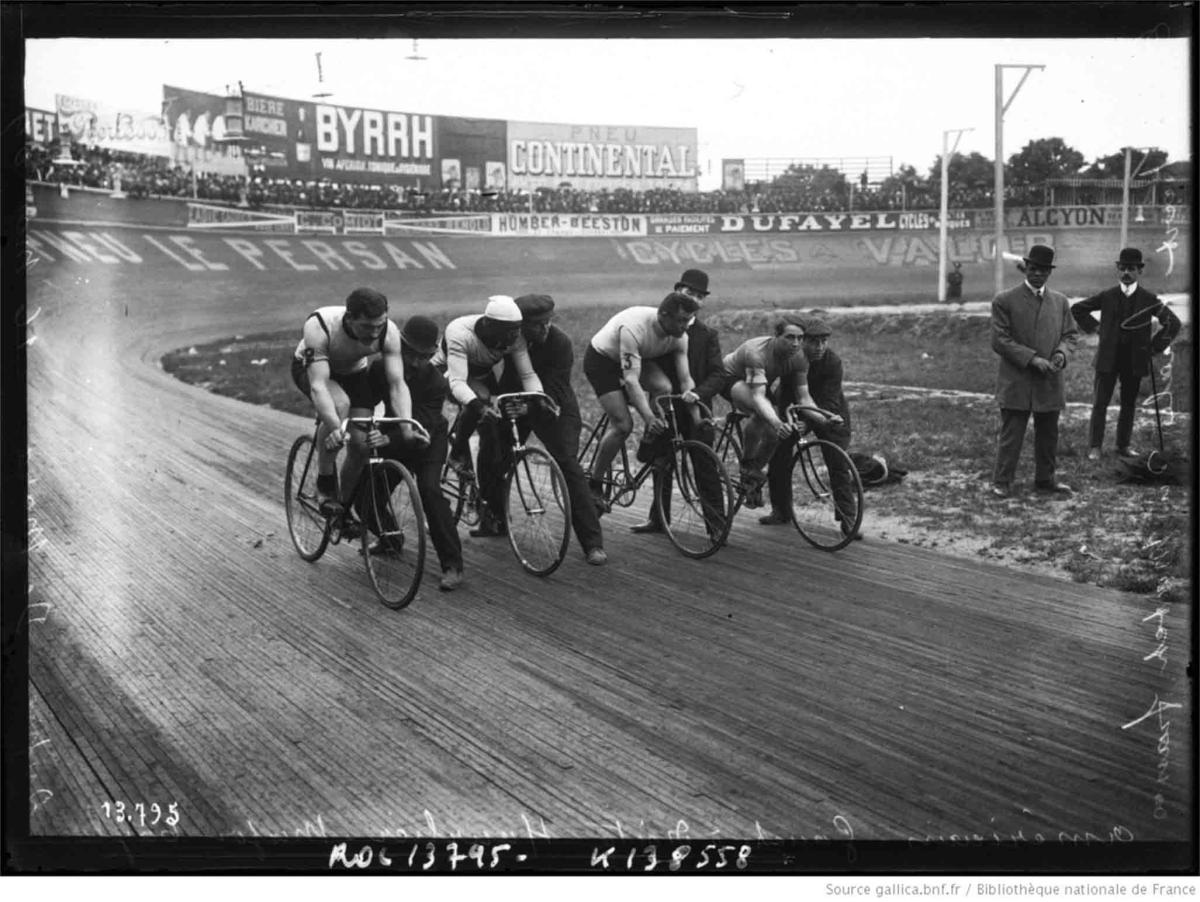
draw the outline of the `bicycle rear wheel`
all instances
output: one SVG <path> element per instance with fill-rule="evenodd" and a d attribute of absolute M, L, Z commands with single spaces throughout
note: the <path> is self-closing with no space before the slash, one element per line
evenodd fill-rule
<path fill-rule="evenodd" d="M 469 527 L 475 527 L 479 521 L 477 490 L 476 482 L 444 464 L 441 480 L 442 493 L 448 502 L 453 519 L 456 524 L 460 522 Z"/>
<path fill-rule="evenodd" d="M 844 547 L 851 541 L 861 525 L 863 510 L 863 496 L 861 480 L 850 456 L 839 445 L 823 440 L 809 440 L 799 445 L 793 458 L 791 474 L 792 522 L 804 539 L 817 548 L 827 551 L 835 551 Z"/>
<path fill-rule="evenodd" d="M 718 445 L 715 449 L 731 482 L 736 482 L 740 477 L 740 463 L 742 455 L 742 447 L 737 428 L 723 424 L 718 433 Z"/>
<path fill-rule="evenodd" d="M 559 566 L 565 557 L 569 542 L 571 522 L 571 510 L 566 481 L 557 463 L 543 449 L 527 447 L 516 456 L 507 478 L 505 489 L 505 504 L 508 538 L 514 553 L 524 568 L 533 575 L 547 576 Z"/>
<path fill-rule="evenodd" d="M 703 558 L 713 554 L 725 540 L 731 525 L 734 501 L 730 482 L 718 456 L 711 448 L 701 442 L 686 440 L 673 442 L 671 462 L 665 478 L 657 480 L 655 504 L 668 537 L 678 550 L 688 557 Z"/>
<path fill-rule="evenodd" d="M 286 467 L 284 497 L 285 509 L 289 532 L 294 545 L 301 558 L 308 562 L 316 561 L 325 552 L 330 539 L 330 521 L 320 510 L 316 487 L 317 469 L 317 458 L 312 436 L 304 435 L 297 438 L 290 449 Z"/>
<path fill-rule="evenodd" d="M 397 462 L 388 460 L 372 460 L 366 465 L 369 471 L 360 482 L 356 500 L 356 509 L 365 527 L 362 532 L 362 552 L 370 581 L 381 602 L 389 608 L 399 609 L 408 605 L 416 595 L 423 572 L 426 539 L 424 515 L 415 481 L 407 469 Z"/>
<path fill-rule="evenodd" d="M 611 506 L 630 507 L 636 499 L 636 487 L 633 482 L 627 445 L 623 445 L 603 476 L 603 493 L 605 501 Z M 605 430 L 586 423 L 580 433 L 588 437 L 578 457 L 585 474 L 590 478 L 593 472 L 594 461 L 599 449 L 599 444 Z"/>

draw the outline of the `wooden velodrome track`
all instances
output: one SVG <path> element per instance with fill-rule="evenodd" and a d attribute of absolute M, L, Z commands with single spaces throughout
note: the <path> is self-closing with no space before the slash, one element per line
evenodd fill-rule
<path fill-rule="evenodd" d="M 440 594 L 430 578 L 410 608 L 394 613 L 375 602 L 355 551 L 335 547 L 314 566 L 300 562 L 289 541 L 280 494 L 286 451 L 308 419 L 252 406 L 177 382 L 158 367 L 160 354 L 191 343 L 295 326 L 312 307 L 338 299 L 354 286 L 330 275 L 302 296 L 217 276 L 192 283 L 172 270 L 120 272 L 58 263 L 34 265 L 28 275 L 31 344 L 28 348 L 30 515 L 37 541 L 30 555 L 30 831 L 50 835 L 157 835 L 166 829 L 106 818 L 105 801 L 178 806 L 177 835 L 538 836 L 843 838 L 890 840 L 1092 834 L 1096 842 L 1188 839 L 1192 820 L 1192 714 L 1185 670 L 1191 639 L 1186 611 L 1145 599 L 883 542 L 865 521 L 866 540 L 832 556 L 808 547 L 790 530 L 759 527 L 753 511 L 741 514 L 727 549 L 703 563 L 684 560 L 662 538 L 629 535 L 646 502 L 605 519 L 609 566 L 589 568 L 574 543 L 565 565 L 546 581 L 524 575 L 502 542 L 464 539 L 468 582 L 456 593 Z M 491 288 L 481 274 L 443 272 L 437 281 L 383 287 L 396 301 L 396 319 L 419 310 L 474 308 Z M 550 290 L 564 303 L 643 301 L 647 286 L 617 274 L 607 281 L 559 276 Z"/>

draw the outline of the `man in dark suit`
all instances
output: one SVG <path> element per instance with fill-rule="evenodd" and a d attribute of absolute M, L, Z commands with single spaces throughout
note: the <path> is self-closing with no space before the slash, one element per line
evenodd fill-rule
<path fill-rule="evenodd" d="M 448 503 L 441 490 L 441 475 L 448 451 L 448 424 L 443 413 L 443 405 L 450 391 L 445 376 L 430 363 L 438 344 L 438 325 L 426 316 L 414 315 L 407 319 L 401 332 L 401 354 L 404 364 L 404 377 L 412 399 L 412 416 L 429 432 L 430 442 L 424 449 L 406 446 L 392 435 L 393 429 L 374 435 L 373 443 L 380 447 L 381 456 L 402 462 L 414 476 L 429 528 L 429 534 L 442 570 L 439 589 L 452 592 L 463 583 L 463 558 L 461 542 Z M 386 383 L 373 365 L 371 373 L 378 393 Z M 396 416 L 386 392 L 380 395 L 385 399 L 385 416 Z"/>
<path fill-rule="evenodd" d="M 717 332 L 696 317 L 687 330 L 688 340 L 688 367 L 695 384 L 694 393 L 701 402 L 711 409 L 714 397 L 725 388 L 726 380 L 722 364 L 723 357 Z M 701 303 L 709 296 L 709 278 L 706 272 L 696 269 L 689 269 L 682 273 L 672 290 L 691 297 Z M 699 440 L 711 446 L 715 438 L 711 428 L 697 428 L 695 421 L 683 406 L 677 404 L 676 419 L 684 438 Z M 698 463 L 697 472 L 700 490 L 706 498 L 717 498 L 721 491 L 719 474 L 706 472 L 705 463 Z M 662 524 L 658 522 L 656 510 L 652 504 L 648 521 L 631 527 L 633 533 L 657 533 L 663 531 Z M 673 393 L 680 393 L 680 384 L 671 357 L 659 358 L 659 364 L 671 383 Z"/>
<path fill-rule="evenodd" d="M 1059 417 L 1066 404 L 1063 371 L 1079 337 L 1066 295 L 1045 287 L 1053 269 L 1054 250 L 1046 245 L 1033 245 L 1020 266 L 1026 277 L 1021 285 L 998 293 L 991 304 L 992 349 L 999 355 L 996 396 L 1000 408 L 1001 425 L 993 478 L 992 495 L 1008 499 L 1030 415 L 1034 418 L 1035 488 L 1061 497 L 1072 494 L 1072 488 L 1056 479 L 1056 465 Z"/>
<path fill-rule="evenodd" d="M 1180 320 L 1157 296 L 1139 284 L 1144 267 L 1141 251 L 1136 248 L 1126 248 L 1120 251 L 1117 265 L 1119 284 L 1073 305 L 1070 311 L 1081 329 L 1089 335 L 1099 330 L 1099 342 L 1095 358 L 1094 399 L 1090 422 L 1090 460 L 1100 459 L 1108 406 L 1118 379 L 1120 383 L 1120 407 L 1116 435 L 1117 454 L 1130 457 L 1137 453 L 1130 447 L 1139 383 L 1152 365 L 1152 356 L 1166 350 L 1182 328 Z M 1162 328 L 1152 338 L 1150 320 L 1156 316 Z M 1101 314 L 1099 324 L 1092 314 L 1097 311 Z"/>
<path fill-rule="evenodd" d="M 571 381 L 574 353 L 571 340 L 564 331 L 552 323 L 555 302 L 550 295 L 528 294 L 515 299 L 522 316 L 522 333 L 526 341 L 533 370 L 541 380 L 544 390 L 560 409 L 556 419 L 547 411 L 539 409 L 519 421 L 519 433 L 523 442 L 532 429 L 563 472 L 571 504 L 573 528 L 588 564 L 603 565 L 608 559 L 604 549 L 602 529 L 586 476 L 578 459 L 579 442 L 582 425 L 578 402 Z M 523 390 L 519 375 L 507 362 L 499 383 L 501 392 L 518 392 Z M 506 446 L 501 449 L 503 469 L 507 469 L 512 450 Z"/>

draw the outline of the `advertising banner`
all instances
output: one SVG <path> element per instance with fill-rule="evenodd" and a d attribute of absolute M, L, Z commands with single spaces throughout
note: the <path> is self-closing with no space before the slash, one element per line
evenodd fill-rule
<path fill-rule="evenodd" d="M 26 107 L 25 112 L 25 136 L 28 141 L 45 146 L 57 140 L 58 134 L 57 112 Z"/>
<path fill-rule="evenodd" d="M 494 235 L 517 237 L 539 236 L 543 237 L 630 236 L 647 234 L 647 219 L 646 215 L 617 214 L 514 213 L 491 213 L 491 231 Z"/>
<path fill-rule="evenodd" d="M 565 184 L 576 190 L 628 189 L 640 191 L 669 188 L 693 192 L 697 190 L 697 129 L 690 128 L 579 125 L 509 121 L 507 133 L 508 188 L 515 189 L 558 188 Z"/>
<path fill-rule="evenodd" d="M 648 234 L 701 234 L 720 231 L 718 218 L 715 214 L 651 214 L 646 217 Z"/>
<path fill-rule="evenodd" d="M 723 233 L 873 231 L 880 230 L 927 230 L 940 228 L 940 218 L 936 213 L 924 211 L 887 211 L 882 212 L 796 213 L 749 214 L 715 214 L 713 231 Z M 974 228 L 974 211 L 950 211 L 949 229 Z"/>
<path fill-rule="evenodd" d="M 243 152 L 251 166 L 268 178 L 279 178 L 313 180 L 313 131 L 315 118 L 312 104 L 243 90 L 243 133 L 245 137 Z"/>
<path fill-rule="evenodd" d="M 117 151 L 165 157 L 170 155 L 169 134 L 161 117 L 152 112 L 136 111 L 109 106 L 97 100 L 59 94 L 56 98 L 57 128 L 59 134 L 67 135 L 75 143 Z"/>
<path fill-rule="evenodd" d="M 247 169 L 238 145 L 220 143 L 225 135 L 225 97 L 171 86 L 163 85 L 162 119 L 169 133 L 168 154 L 175 164 L 197 172 L 227 175 L 244 175 Z"/>
<path fill-rule="evenodd" d="M 315 104 L 312 126 L 312 178 L 342 183 L 381 184 L 430 187 L 438 185 L 439 173 L 434 169 L 438 154 L 434 117 L 430 115 Z"/>
<path fill-rule="evenodd" d="M 320 232 L 332 234 L 384 234 L 384 217 L 382 213 L 371 213 L 343 210 L 332 211 L 297 211 L 296 217 L 297 232 Z"/>
<path fill-rule="evenodd" d="M 440 173 L 442 181 L 440 187 L 473 190 L 487 189 L 502 190 L 507 182 L 504 177 L 507 127 L 506 121 L 446 116 L 438 116 L 435 123 L 436 143 L 441 160 Z"/>

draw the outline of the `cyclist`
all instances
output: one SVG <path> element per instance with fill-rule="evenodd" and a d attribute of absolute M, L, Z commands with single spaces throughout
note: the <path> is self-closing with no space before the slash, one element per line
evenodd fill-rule
<path fill-rule="evenodd" d="M 533 411 L 520 430 L 522 441 L 532 429 L 563 472 L 571 502 L 573 527 L 588 564 L 601 565 L 607 561 L 600 519 L 588 488 L 587 478 L 577 458 L 582 425 L 577 398 L 571 383 L 574 354 L 571 339 L 557 326 L 552 324 L 554 301 L 550 295 L 528 294 L 515 299 L 523 317 L 522 332 L 527 343 L 532 364 L 546 391 L 560 409 L 557 419 L 545 411 Z M 503 391 L 521 391 L 520 384 L 514 371 L 506 367 L 500 383 Z"/>
<path fill-rule="evenodd" d="M 382 293 L 370 288 L 357 288 L 347 297 L 344 307 L 330 306 L 318 308 L 305 319 L 302 337 L 295 350 L 291 368 L 293 382 L 312 402 L 321 423 L 318 436 L 317 492 L 328 509 L 345 507 L 368 453 L 364 433 L 356 428 L 352 437 L 343 433 L 340 427 L 346 416 L 370 416 L 379 400 L 370 377 L 370 363 L 379 359 L 385 375 L 386 396 L 400 416 L 411 417 L 411 398 L 405 381 L 399 329 L 388 318 L 388 300 Z M 350 440 L 341 474 L 340 495 L 335 467 L 337 450 Z M 400 428 L 400 440 L 405 443 L 423 441 L 415 436 L 410 425 Z"/>
<path fill-rule="evenodd" d="M 521 329 L 521 311 L 511 296 L 497 295 L 489 298 L 484 313 L 459 317 L 447 323 L 440 347 L 432 362 L 446 373 L 454 400 L 463 407 L 454 443 L 450 449 L 448 463 L 454 469 L 467 470 L 471 469 L 469 439 L 478 427 L 480 435 L 478 476 L 480 495 L 486 506 L 478 527 L 469 531 L 473 537 L 505 535 L 504 523 L 493 512 L 501 510 L 503 486 L 501 465 L 502 439 L 496 423 L 501 415 L 492 402 L 493 395 L 499 393 L 495 368 L 501 362 L 512 366 L 524 391 L 543 391 L 542 385 L 533 368 Z"/>
<path fill-rule="evenodd" d="M 589 482 L 594 501 L 601 510 L 608 508 L 603 497 L 603 478 L 633 427 L 631 404 L 645 422 L 647 438 L 653 439 L 667 426 L 651 404 L 654 397 L 671 392 L 671 383 L 657 360 L 667 355 L 673 359 L 679 384 L 694 418 L 698 418 L 694 404 L 697 398 L 688 366 L 688 342 L 686 331 L 700 307 L 699 301 L 687 294 L 672 291 L 656 307 L 638 306 L 625 309 L 611 318 L 593 337 L 585 353 L 583 370 L 609 420 L 609 425 L 599 444 Z"/>
<path fill-rule="evenodd" d="M 773 455 L 778 442 L 791 436 L 792 427 L 780 418 L 768 390 L 776 380 L 780 381 L 780 392 L 796 398 L 803 405 L 816 407 L 807 385 L 808 360 L 803 351 L 804 321 L 795 316 L 786 316 L 775 325 L 774 335 L 749 339 L 724 358 L 723 366 L 730 384 L 729 396 L 735 409 L 747 416 L 741 465 L 741 480 L 748 508 L 762 507 L 762 486 L 766 479 L 764 468 Z M 819 413 L 805 413 L 806 418 L 823 425 L 828 420 Z"/>
<path fill-rule="evenodd" d="M 813 424 L 813 431 L 819 439 L 831 442 L 848 451 L 851 438 L 851 421 L 849 408 L 843 390 L 843 364 L 841 358 L 827 345 L 832 331 L 828 324 L 814 316 L 804 319 L 803 350 L 809 364 L 807 378 L 809 391 L 817 406 L 837 415 L 837 419 L 824 424 Z M 791 522 L 792 501 L 789 480 L 791 457 L 791 442 L 779 444 L 768 466 L 768 488 L 771 506 L 771 512 L 759 518 L 759 522 L 770 526 Z M 862 531 L 849 532 L 855 517 L 856 500 L 849 460 L 822 447 L 822 455 L 828 468 L 842 532 L 857 540 L 862 540 Z M 782 411 L 795 400 L 787 394 L 790 387 L 784 387 L 779 396 L 779 406 Z"/>
<path fill-rule="evenodd" d="M 463 559 L 461 543 L 448 502 L 440 489 L 441 471 L 447 456 L 448 424 L 443 413 L 443 406 L 449 392 L 446 377 L 430 363 L 438 347 L 438 326 L 433 320 L 416 314 L 407 319 L 401 332 L 401 353 L 404 363 L 404 376 L 412 398 L 413 417 L 430 433 L 430 444 L 424 448 L 415 448 L 394 440 L 395 429 L 368 434 L 368 444 L 380 448 L 381 456 L 400 461 L 413 473 L 429 528 L 429 534 L 442 571 L 439 588 L 444 591 L 456 590 L 463 582 Z M 386 377 L 381 366 L 372 364 L 372 378 L 381 389 Z M 385 416 L 395 416 L 392 405 L 385 404 Z"/>
<path fill-rule="evenodd" d="M 711 409 L 714 397 L 725 389 L 727 383 L 722 364 L 723 360 L 718 333 L 715 328 L 695 317 L 687 330 L 689 372 L 695 383 L 695 392 L 700 401 Z M 714 508 L 722 490 L 719 473 L 713 472 L 710 459 L 694 455 L 695 472 L 701 494 Z M 710 294 L 708 273 L 698 269 L 688 269 L 682 273 L 672 290 L 688 295 L 702 305 Z M 701 429 L 692 417 L 677 415 L 677 424 L 683 438 L 697 440 L 712 446 L 714 438 L 711 426 L 706 422 Z M 655 506 L 651 505 L 648 520 L 630 527 L 632 533 L 662 533 L 663 529 Z M 660 360 L 661 368 L 671 382 L 672 392 L 679 393 L 681 389 L 672 358 L 665 357 Z M 643 455 L 652 456 L 652 448 L 639 448 L 639 460 Z M 656 487 L 663 476 L 657 469 L 652 476 Z M 665 490 L 670 493 L 672 489 L 669 482 Z"/>

